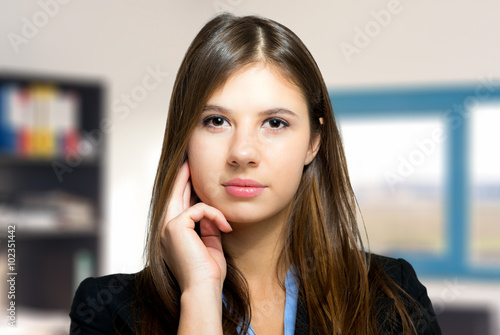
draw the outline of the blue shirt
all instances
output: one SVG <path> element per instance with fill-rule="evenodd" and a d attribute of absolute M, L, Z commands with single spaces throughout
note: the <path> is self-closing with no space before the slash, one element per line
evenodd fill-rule
<path fill-rule="evenodd" d="M 295 330 L 296 314 L 297 310 L 298 288 L 298 278 L 296 268 L 292 265 L 288 271 L 285 280 L 286 298 L 285 304 L 284 321 L 284 335 L 293 335 Z M 250 327 L 246 335 L 256 335 L 250 323 Z M 222 297 L 224 305 L 226 305 L 225 297 L 224 292 Z M 242 329 L 238 326 L 238 332 Z"/>

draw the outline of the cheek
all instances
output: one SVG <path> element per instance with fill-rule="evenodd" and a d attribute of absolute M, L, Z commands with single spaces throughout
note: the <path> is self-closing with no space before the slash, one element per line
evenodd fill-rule
<path fill-rule="evenodd" d="M 268 157 L 272 157 L 268 165 L 272 170 L 272 174 L 275 186 L 279 187 L 283 192 L 290 193 L 295 193 L 296 190 L 300 182 L 304 167 L 304 163 L 306 158 L 307 146 L 302 144 L 302 141 L 295 141 L 287 142 L 278 149 L 276 148 L 272 152 L 268 152 Z"/>
<path fill-rule="evenodd" d="M 280 143 L 279 147 L 272 148 L 272 151 L 268 152 L 268 156 L 271 157 L 275 164 L 275 166 L 279 166 L 283 173 L 289 174 L 291 176 L 296 175 L 298 171 L 302 171 L 307 154 L 308 147 L 305 140 L 296 137 L 292 140 L 283 141 L 283 143 Z"/>
<path fill-rule="evenodd" d="M 219 180 L 217 172 L 221 170 L 216 164 L 220 161 L 215 156 L 217 152 L 210 151 L 211 146 L 204 141 L 197 141 L 194 139 L 189 142 L 187 153 L 188 155 L 188 162 L 190 167 L 191 181 L 194 191 L 201 201 L 211 205 L 210 199 L 216 195 L 218 191 L 218 186 Z"/>

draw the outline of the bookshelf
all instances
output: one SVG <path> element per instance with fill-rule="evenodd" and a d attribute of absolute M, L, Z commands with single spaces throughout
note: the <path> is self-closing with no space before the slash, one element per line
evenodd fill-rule
<path fill-rule="evenodd" d="M 102 192 L 104 136 L 99 127 L 103 112 L 104 86 L 100 81 L 16 73 L 0 72 L 0 239 L 6 241 L 8 225 L 16 225 L 15 248 L 16 292 L 15 303 L 19 310 L 37 311 L 41 313 L 68 314 L 76 285 L 84 278 L 96 274 L 99 266 L 99 243 L 102 212 Z M 0 243 L 0 264 L 1 276 L 7 275 L 7 243 Z M 10 301 L 2 294 L 0 303 L 3 309 Z"/>

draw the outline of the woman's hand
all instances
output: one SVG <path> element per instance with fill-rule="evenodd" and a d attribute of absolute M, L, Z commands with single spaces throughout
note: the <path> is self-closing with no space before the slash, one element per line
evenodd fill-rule
<path fill-rule="evenodd" d="M 191 193 L 190 172 L 187 160 L 178 172 L 166 210 L 161 230 L 162 256 L 177 280 L 182 292 L 192 289 L 214 285 L 219 285 L 221 291 L 226 274 L 226 263 L 221 243 L 221 231 L 229 233 L 232 229 L 222 213 L 217 209 L 202 203 L 194 204 L 194 197 Z M 197 221 L 200 221 L 200 237 L 194 229 Z"/>

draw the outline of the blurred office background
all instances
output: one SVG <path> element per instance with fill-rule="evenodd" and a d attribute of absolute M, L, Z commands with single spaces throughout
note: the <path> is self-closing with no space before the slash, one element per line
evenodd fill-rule
<path fill-rule="evenodd" d="M 0 149 L 0 262 L 2 318 L 1 334 L 61 334 L 69 332 L 68 310 L 75 287 L 85 276 L 141 271 L 151 189 L 161 146 L 171 88 L 182 57 L 198 30 L 219 11 L 268 16 L 290 27 L 308 46 L 324 75 L 343 136 L 351 175 L 373 251 L 410 260 L 429 292 L 439 318 L 449 334 L 500 334 L 500 166 L 498 156 L 500 113 L 500 4 L 496 1 L 434 1 L 380 0 L 368 2 L 336 1 L 192 0 L 118 1 L 43 0 L 37 1 L 3 1 L 0 5 Z M 8 283 L 8 225 L 16 225 L 16 329 L 7 325 Z"/>

